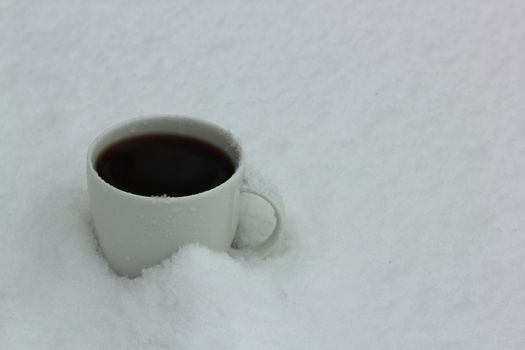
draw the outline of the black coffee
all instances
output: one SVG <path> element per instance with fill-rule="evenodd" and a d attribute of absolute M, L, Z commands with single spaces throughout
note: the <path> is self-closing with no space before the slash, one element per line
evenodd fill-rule
<path fill-rule="evenodd" d="M 109 184 L 124 191 L 143 196 L 164 196 L 175 197 L 186 196 L 198 193 L 214 188 L 229 179 L 235 171 L 234 163 L 226 153 L 217 147 L 204 141 L 191 137 L 179 135 L 157 134 L 149 134 L 125 139 L 112 145 L 102 152 L 96 163 L 96 169 L 99 175 Z"/>

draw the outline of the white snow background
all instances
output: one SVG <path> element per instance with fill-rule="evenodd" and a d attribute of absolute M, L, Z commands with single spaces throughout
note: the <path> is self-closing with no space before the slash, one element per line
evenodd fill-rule
<path fill-rule="evenodd" d="M 521 0 L 493 0 L 263 1 L 27 1 L 2 0 L 0 8 L 0 349 L 457 349 L 525 349 L 525 2 Z M 90 141 L 105 127 L 133 116 L 174 112 L 200 117 L 225 126 L 241 138 L 251 166 L 280 189 L 288 213 L 287 241 L 280 253 L 264 261 L 240 260 L 196 246 L 185 247 L 171 259 L 134 280 L 116 277 L 99 253 L 90 229 L 84 158 Z M 241 241 L 271 229 L 271 214 L 245 209 Z"/>

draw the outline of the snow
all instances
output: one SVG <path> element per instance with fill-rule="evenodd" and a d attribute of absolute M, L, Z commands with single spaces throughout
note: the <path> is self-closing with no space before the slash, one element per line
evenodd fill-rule
<path fill-rule="evenodd" d="M 314 1 L 271 0 L 258 3 L 240 0 L 127 2 L 121 1 L 50 2 L 5 0 L 0 3 L 0 163 L 0 349 L 525 349 L 525 97 L 525 1 L 468 0 Z M 99 253 L 90 228 L 85 179 L 85 155 L 90 141 L 105 127 L 133 116 L 162 113 L 198 116 L 228 128 L 240 137 L 249 165 L 278 187 L 286 207 L 288 223 L 286 244 L 278 254 L 263 261 L 238 259 L 197 246 L 188 246 L 160 266 L 147 270 L 142 278 L 127 280 L 112 273 Z M 246 204 L 238 244 L 247 246 L 272 229 L 271 211 L 249 212 L 254 204 Z"/>

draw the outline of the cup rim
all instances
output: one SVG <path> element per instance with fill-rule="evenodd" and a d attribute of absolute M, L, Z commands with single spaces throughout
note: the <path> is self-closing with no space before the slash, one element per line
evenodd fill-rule
<path fill-rule="evenodd" d="M 236 179 L 242 173 L 244 166 L 244 154 L 240 143 L 232 132 L 212 122 L 199 118 L 184 115 L 166 114 L 156 114 L 154 115 L 143 115 L 121 121 L 103 129 L 91 142 L 87 152 L 87 162 L 88 176 L 91 175 L 101 184 L 109 190 L 114 191 L 124 196 L 127 196 L 139 200 L 167 203 L 195 199 L 212 193 L 220 190 Z M 94 150 L 104 137 L 125 127 L 131 125 L 144 121 L 161 120 L 161 119 L 175 121 L 186 121 L 203 125 L 217 130 L 217 132 L 224 136 L 227 140 L 238 153 L 235 170 L 231 176 L 225 181 L 218 185 L 208 190 L 190 195 L 175 197 L 165 196 L 167 197 L 146 196 L 133 193 L 122 190 L 110 184 L 103 179 L 95 169 L 93 155 Z"/>

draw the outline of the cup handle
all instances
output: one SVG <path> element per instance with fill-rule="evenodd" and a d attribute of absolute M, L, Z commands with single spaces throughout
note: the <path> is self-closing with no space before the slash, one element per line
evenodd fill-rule
<path fill-rule="evenodd" d="M 272 206 L 276 220 L 275 226 L 272 233 L 265 241 L 254 247 L 246 248 L 233 248 L 230 250 L 233 255 L 251 256 L 255 255 L 262 258 L 266 256 L 273 251 L 281 240 L 284 226 L 284 209 L 279 200 L 271 195 L 244 185 L 241 187 L 241 193 L 249 193 L 257 196 L 263 199 Z"/>

